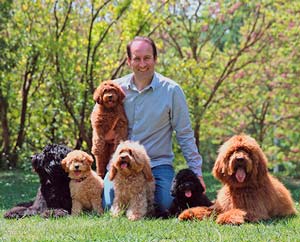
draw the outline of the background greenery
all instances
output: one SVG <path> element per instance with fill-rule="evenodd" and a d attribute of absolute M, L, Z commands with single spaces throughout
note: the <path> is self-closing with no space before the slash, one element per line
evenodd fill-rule
<path fill-rule="evenodd" d="M 47 143 L 63 143 L 73 148 L 80 148 L 90 152 L 91 144 L 91 133 L 90 116 L 93 106 L 92 93 L 96 86 L 103 80 L 116 78 L 129 72 L 126 63 L 125 46 L 135 35 L 144 35 L 152 37 L 157 43 L 159 54 L 157 70 L 181 84 L 186 94 L 197 144 L 204 159 L 204 168 L 210 170 L 215 159 L 218 147 L 231 135 L 242 132 L 252 135 L 262 146 L 270 161 L 270 168 L 277 167 L 287 175 L 296 177 L 300 170 L 299 156 L 300 123 L 299 54 L 300 1 L 269 0 L 255 1 L 250 0 L 238 1 L 221 0 L 217 1 L 129 0 L 84 1 L 68 0 L 45 0 L 41 1 L 21 0 L 0 0 L 0 123 L 0 164 L 3 169 L 19 167 L 30 168 L 30 155 L 41 150 Z M 178 167 L 184 163 L 180 153 L 180 148 L 174 143 Z"/>

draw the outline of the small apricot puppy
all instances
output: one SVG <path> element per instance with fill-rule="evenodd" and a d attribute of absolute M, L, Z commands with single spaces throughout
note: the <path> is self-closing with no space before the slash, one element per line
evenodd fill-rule
<path fill-rule="evenodd" d="M 103 214 L 102 202 L 102 198 L 101 200 L 104 185 L 103 183 L 103 179 L 97 175 L 97 173 L 90 168 L 93 162 L 92 157 L 85 152 L 78 150 L 74 150 L 67 155 L 61 162 L 63 169 L 69 174 L 69 178 L 71 179 L 69 184 L 72 201 L 72 208 L 71 215 L 78 215 L 84 210 L 93 210 L 99 214 Z"/>

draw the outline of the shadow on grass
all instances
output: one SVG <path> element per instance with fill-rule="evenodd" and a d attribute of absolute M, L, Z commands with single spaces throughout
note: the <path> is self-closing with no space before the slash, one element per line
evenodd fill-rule
<path fill-rule="evenodd" d="M 15 170 L 11 171 L 0 171 L 0 209 L 8 209 L 18 203 L 23 202 L 29 201 L 34 199 L 39 185 L 39 180 L 37 174 L 33 173 L 27 173 L 21 170 Z M 208 198 L 212 200 L 216 199 L 217 191 L 221 188 L 222 184 L 214 178 L 210 172 L 204 172 L 203 175 L 206 185 L 207 189 L 206 194 Z M 289 178 L 279 178 L 286 186 L 291 192 L 293 198 L 295 202 L 299 202 L 300 192 L 300 180 L 296 180 Z"/>
<path fill-rule="evenodd" d="M 37 175 L 33 173 L 24 173 L 24 171 L 18 170 L 11 171 L 0 171 L 0 209 L 6 210 L 12 207 L 17 203 L 29 201 L 34 199 L 39 185 L 39 180 Z"/>
<path fill-rule="evenodd" d="M 279 176 L 279 181 L 280 179 L 289 190 L 290 191 L 293 198 L 295 202 L 299 202 L 300 196 L 300 181 L 299 179 L 295 179 L 288 177 L 284 177 L 280 178 Z"/>

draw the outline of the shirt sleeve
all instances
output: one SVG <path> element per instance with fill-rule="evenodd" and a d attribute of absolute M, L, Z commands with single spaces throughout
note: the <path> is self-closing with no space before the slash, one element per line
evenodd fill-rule
<path fill-rule="evenodd" d="M 198 151 L 197 147 L 195 142 L 194 133 L 192 129 L 187 105 L 185 96 L 183 91 L 180 86 L 175 86 L 173 95 L 171 120 L 172 126 L 176 133 L 176 138 L 181 148 L 184 157 L 187 162 L 189 168 L 194 171 L 197 176 L 202 176 L 202 158 Z"/>

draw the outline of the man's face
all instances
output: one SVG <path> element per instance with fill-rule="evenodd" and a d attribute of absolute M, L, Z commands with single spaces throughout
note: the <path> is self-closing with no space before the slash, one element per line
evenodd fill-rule
<path fill-rule="evenodd" d="M 137 80 L 151 80 L 153 76 L 154 72 L 154 68 L 156 63 L 156 59 L 154 59 L 152 46 L 148 43 L 144 41 L 134 41 L 131 46 L 131 59 L 127 58 L 127 62 L 129 66 L 132 70 Z"/>

